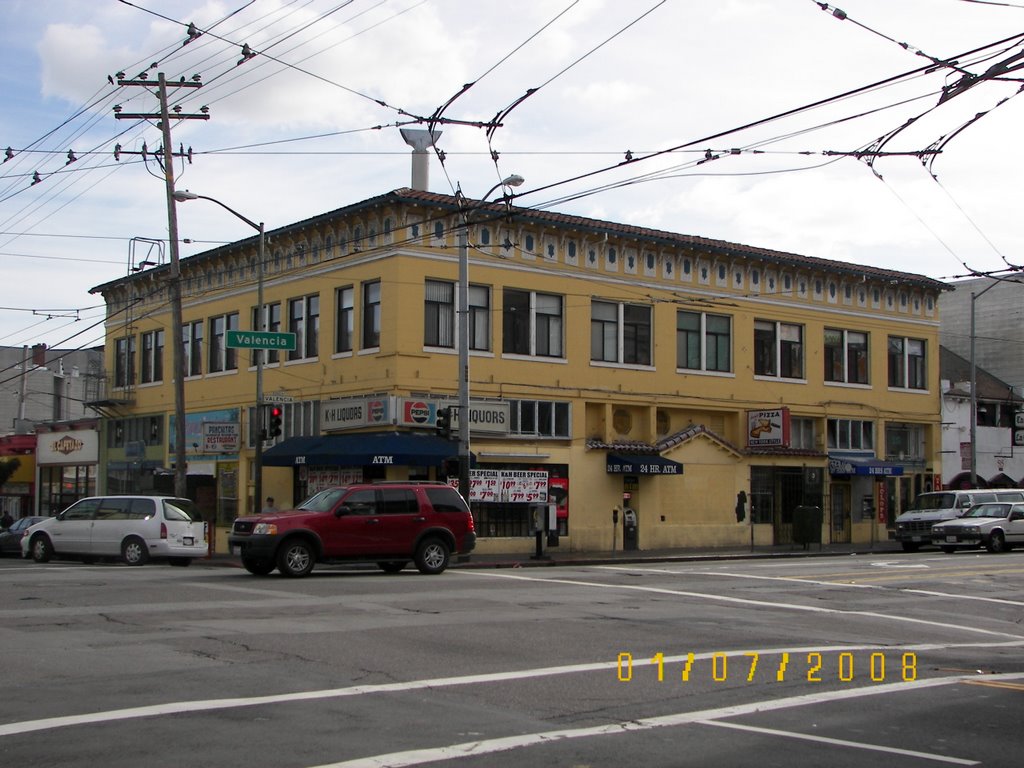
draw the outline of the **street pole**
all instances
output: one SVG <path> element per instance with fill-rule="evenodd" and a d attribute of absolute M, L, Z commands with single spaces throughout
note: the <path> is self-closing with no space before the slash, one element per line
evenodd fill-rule
<path fill-rule="evenodd" d="M 262 461 L 264 434 L 263 421 L 263 377 L 264 359 L 267 353 L 266 349 L 256 350 L 256 405 L 254 413 L 254 419 L 256 423 L 254 447 L 254 509 L 250 511 L 255 514 L 260 511 L 262 503 Z M 258 224 L 259 238 L 257 265 L 257 331 L 265 331 L 267 321 L 265 316 L 264 295 L 265 228 L 264 221 Z M 249 429 L 253 429 L 252 422 Z"/>
<path fill-rule="evenodd" d="M 458 353 L 459 377 L 458 405 L 459 469 L 459 490 L 468 505 L 470 501 L 470 428 L 469 355 L 469 314 L 468 299 L 469 293 L 468 270 L 468 220 L 460 228 L 458 232 L 459 264 L 459 279 L 457 303 L 458 309 Z"/>
<path fill-rule="evenodd" d="M 198 199 L 206 200 L 216 204 L 259 232 L 257 266 L 257 292 L 256 331 L 264 331 L 267 323 L 266 310 L 264 303 L 264 272 L 266 239 L 264 222 L 256 223 L 224 203 L 212 197 L 201 195 L 186 190 L 173 192 L 173 199 L 180 202 Z M 256 365 L 256 388 L 254 416 L 250 423 L 250 431 L 255 435 L 254 446 L 253 478 L 254 494 L 254 514 L 260 510 L 262 498 L 262 461 L 264 434 L 262 409 L 263 405 L 263 374 L 266 349 L 255 349 Z"/>
<path fill-rule="evenodd" d="M 159 76 L 159 93 L 163 141 L 165 181 L 168 213 L 168 229 L 171 272 L 170 291 L 172 338 L 173 391 L 175 422 L 174 441 L 175 470 L 174 479 L 174 494 L 179 498 L 187 498 L 186 421 L 184 391 L 185 363 L 184 359 L 183 324 L 179 246 L 174 183 L 174 156 L 172 146 L 165 74 L 161 72 Z"/>
<path fill-rule="evenodd" d="M 470 467 L 471 463 L 470 434 L 469 334 L 470 328 L 468 244 L 469 215 L 467 210 L 458 231 L 458 291 L 457 302 L 458 322 L 457 326 L 459 378 L 458 385 L 459 491 L 469 506 L 470 500 Z M 503 179 L 489 190 L 481 199 L 481 203 L 485 203 L 490 194 L 500 187 L 512 186 L 517 187 L 523 184 L 524 178 L 514 174 Z"/>

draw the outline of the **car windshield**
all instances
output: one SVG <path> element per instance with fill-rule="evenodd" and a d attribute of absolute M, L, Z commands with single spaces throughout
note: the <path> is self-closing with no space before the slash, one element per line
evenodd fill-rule
<path fill-rule="evenodd" d="M 956 506 L 955 498 L 953 494 L 949 493 L 926 493 L 920 495 L 916 498 L 910 511 L 927 511 L 941 509 L 950 509 Z"/>
<path fill-rule="evenodd" d="M 331 511 L 347 490 L 344 488 L 333 488 L 321 491 L 308 498 L 299 505 L 297 509 L 319 512 Z"/>
<path fill-rule="evenodd" d="M 964 518 L 1007 518 L 1012 505 L 1009 503 L 1002 503 L 994 502 L 992 503 L 984 503 L 975 505 L 962 516 Z"/>

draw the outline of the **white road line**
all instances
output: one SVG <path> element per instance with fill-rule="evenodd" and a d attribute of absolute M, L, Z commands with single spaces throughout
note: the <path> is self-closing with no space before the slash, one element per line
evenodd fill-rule
<path fill-rule="evenodd" d="M 377 755 L 320 765 L 314 768 L 405 768 L 438 761 L 491 754 L 567 740 L 639 732 L 657 728 L 672 727 L 696 723 L 707 724 L 717 720 L 790 708 L 808 706 L 869 696 L 944 686 L 961 682 L 965 678 L 959 676 L 906 683 L 885 684 L 869 688 L 845 689 L 694 712 L 681 713 L 573 729 L 563 729 L 501 738 Z M 962 760 L 942 755 L 925 753 L 911 753 L 918 757 L 944 762 L 956 761 L 962 765 L 977 765 L 976 761 Z M 847 744 L 862 749 L 897 752 L 891 748 L 851 742 Z M 1024 679 L 1024 673 L 993 676 L 987 679 Z M 834 744 L 844 744 L 837 739 Z"/>
<path fill-rule="evenodd" d="M 703 720 L 699 724 L 768 735 L 784 737 L 842 747 L 867 750 L 912 757 L 959 765 L 979 765 L 980 761 L 964 759 L 904 749 L 831 738 L 799 733 L 719 721 Z"/>
<path fill-rule="evenodd" d="M 896 616 L 870 611 L 849 610 L 754 599 L 717 595 L 649 586 L 618 584 L 606 584 L 570 579 L 535 577 L 494 572 L 472 572 L 477 576 L 503 579 L 527 581 L 538 583 L 561 584 L 601 589 L 634 591 L 692 598 L 703 600 L 803 612 L 855 617 L 859 616 L 895 622 L 923 625 L 931 627 L 1021 640 L 1023 635 L 901 616 Z M 626 569 L 636 572 L 644 569 Z M 466 573 L 460 570 L 455 573 Z"/>
<path fill-rule="evenodd" d="M 724 571 L 678 571 L 667 569 L 644 568 L 624 566 L 596 566 L 597 569 L 632 572 L 645 572 L 681 576 L 689 575 L 718 576 L 740 579 L 775 581 L 841 588 L 877 590 L 891 592 L 897 592 L 970 601 L 985 602 L 1014 606 L 1024 606 L 1024 601 L 941 592 L 937 591 L 895 587 L 875 584 L 854 584 L 796 577 L 783 577 L 733 573 Z"/>
<path fill-rule="evenodd" d="M 0 737 L 53 729 L 177 714 L 358 696 L 363 695 L 526 680 L 552 676 L 600 671 L 617 671 L 621 662 L 616 660 L 501 672 L 380 684 L 373 684 L 262 696 L 170 702 L 145 706 L 0 724 Z M 891 645 L 873 644 L 830 646 L 821 644 L 804 647 L 787 646 L 779 648 L 736 650 L 731 654 L 758 653 L 765 656 L 785 653 L 862 651 L 867 650 L 894 651 L 926 651 L 962 648 L 998 648 L 1024 645 L 1022 640 L 1015 642 L 984 643 Z M 663 657 L 659 662 L 665 665 L 689 661 L 689 653 Z M 710 659 L 722 651 L 694 653 L 693 661 Z M 638 659 L 632 662 L 634 667 L 652 666 L 659 663 L 652 659 Z M 987 681 L 999 676 L 988 676 Z M 975 679 L 969 675 L 963 679 Z"/>

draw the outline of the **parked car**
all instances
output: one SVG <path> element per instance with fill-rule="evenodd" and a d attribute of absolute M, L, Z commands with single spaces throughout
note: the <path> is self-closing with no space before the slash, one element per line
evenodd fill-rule
<path fill-rule="evenodd" d="M 196 505 L 189 499 L 155 496 L 104 496 L 84 498 L 76 502 L 55 517 L 45 519 L 28 529 L 21 546 L 23 555 L 41 563 L 54 558 L 73 557 L 91 559 L 102 557 L 118 557 L 128 565 L 143 565 L 152 558 L 165 558 L 173 565 L 188 566 L 194 558 L 207 556 L 206 527 Z"/>
<path fill-rule="evenodd" d="M 1024 544 L 1024 503 L 998 502 L 976 504 L 960 518 L 934 525 L 931 529 L 933 540 L 944 552 L 951 553 L 962 547 L 974 547 L 985 546 L 989 552 L 996 553 L 1006 551 L 1016 544 Z"/>
<path fill-rule="evenodd" d="M 31 526 L 47 518 L 36 516 L 31 516 L 18 519 L 7 529 L 0 532 L 0 555 L 21 555 L 21 540 L 25 531 Z"/>
<path fill-rule="evenodd" d="M 913 552 L 918 550 L 920 546 L 933 543 L 932 526 L 943 521 L 955 519 L 963 515 L 974 506 L 981 503 L 1001 501 L 1012 502 L 1024 502 L 1024 491 L 1017 489 L 973 489 L 937 491 L 922 493 L 917 496 L 909 510 L 898 516 L 895 522 L 896 527 L 895 538 L 900 541 L 904 551 Z"/>
<path fill-rule="evenodd" d="M 255 575 L 267 575 L 276 568 L 286 577 L 308 576 L 317 562 L 338 561 L 373 561 L 385 572 L 399 572 L 412 560 L 422 574 L 436 574 L 446 570 L 452 553 L 465 554 L 475 549 L 476 537 L 473 519 L 467 504 L 452 486 L 437 482 L 401 482 L 393 483 L 357 484 L 323 490 L 303 502 L 295 509 L 235 519 L 228 541 L 232 553 L 240 555 L 244 567 Z"/>

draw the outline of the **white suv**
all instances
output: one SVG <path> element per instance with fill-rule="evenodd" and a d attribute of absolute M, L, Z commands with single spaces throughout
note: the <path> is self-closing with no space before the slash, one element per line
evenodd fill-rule
<path fill-rule="evenodd" d="M 30 527 L 23 536 L 21 546 L 23 555 L 41 563 L 56 557 L 76 557 L 88 560 L 101 557 L 118 557 L 128 565 L 143 565 L 152 558 L 167 558 L 172 565 L 188 566 L 194 558 L 207 556 L 206 527 L 194 502 L 188 499 L 157 496 L 102 496 L 81 499 L 55 517 L 48 518 Z"/>

